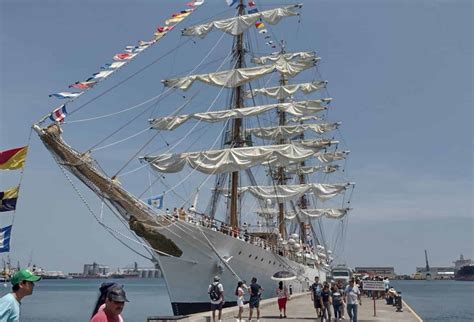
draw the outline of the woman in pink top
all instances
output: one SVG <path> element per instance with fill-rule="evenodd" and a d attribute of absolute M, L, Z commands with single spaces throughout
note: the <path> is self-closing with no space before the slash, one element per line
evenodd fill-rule
<path fill-rule="evenodd" d="M 100 288 L 100 294 L 98 299 L 90 321 L 93 322 L 123 322 L 123 319 L 120 314 L 123 310 L 126 301 L 128 303 L 125 292 L 122 286 L 115 283 L 103 283 Z"/>
<path fill-rule="evenodd" d="M 286 286 L 285 285 L 284 286 L 282 281 L 280 281 L 278 286 L 276 290 L 276 292 L 278 299 L 278 305 L 280 312 L 280 318 L 284 317 L 284 318 L 288 317 L 286 315 L 286 305 L 288 298 L 288 290 Z M 283 311 L 283 316 L 282 314 Z"/>

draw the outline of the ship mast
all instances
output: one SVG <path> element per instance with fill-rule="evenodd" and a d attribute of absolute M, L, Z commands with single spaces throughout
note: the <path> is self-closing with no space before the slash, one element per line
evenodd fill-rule
<path fill-rule="evenodd" d="M 239 175 L 239 171 L 234 171 L 231 176 L 231 194 L 230 217 L 230 227 L 238 227 L 238 218 L 237 214 L 238 210 L 238 195 Z M 236 36 L 233 48 L 234 61 L 236 61 L 235 68 L 241 68 L 244 66 L 243 33 Z M 238 147 L 242 146 L 242 139 L 241 135 L 242 119 L 238 118 L 239 119 L 234 119 L 232 127 L 232 136 L 231 147 Z M 233 109 L 243 107 L 243 103 L 242 86 L 239 86 L 234 89 L 233 98 L 234 96 Z M 238 15 L 240 16 L 244 14 L 244 7 L 243 0 L 240 0 L 238 7 Z"/>
<path fill-rule="evenodd" d="M 278 206 L 279 209 L 278 222 L 279 231 L 282 238 L 286 238 L 286 229 L 284 209 L 284 203 L 279 203 Z M 284 185 L 286 182 L 285 171 L 285 167 L 278 167 L 278 185 Z M 282 111 L 279 111 L 279 125 L 283 127 L 286 123 L 286 113 Z M 280 75 L 280 86 L 284 86 L 288 84 L 288 80 L 282 72 Z M 280 144 L 286 144 L 284 137 L 277 142 Z M 284 46 L 282 46 L 281 54 L 283 55 L 285 52 Z M 280 103 L 286 102 L 284 98 L 279 100 Z"/>

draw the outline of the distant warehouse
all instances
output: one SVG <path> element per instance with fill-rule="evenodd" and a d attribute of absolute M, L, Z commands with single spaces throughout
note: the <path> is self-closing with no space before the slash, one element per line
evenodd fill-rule
<path fill-rule="evenodd" d="M 395 275 L 394 267 L 355 267 L 355 273 L 360 274 L 366 274 L 372 276 L 381 276 L 391 278 L 395 278 L 396 274 Z"/>

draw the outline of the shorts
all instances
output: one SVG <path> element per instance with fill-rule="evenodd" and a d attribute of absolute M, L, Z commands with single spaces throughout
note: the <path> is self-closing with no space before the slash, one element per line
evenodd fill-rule
<path fill-rule="evenodd" d="M 221 303 L 215 304 L 211 303 L 211 311 L 220 310 L 222 309 L 223 305 L 222 301 Z"/>
<path fill-rule="evenodd" d="M 243 298 L 237 298 L 237 306 L 240 307 L 244 307 L 244 303 Z"/>
<path fill-rule="evenodd" d="M 278 300 L 278 304 L 279 310 L 286 309 L 287 298 L 279 298 Z"/>
<path fill-rule="evenodd" d="M 249 301 L 249 305 L 251 309 L 254 308 L 259 308 L 259 306 L 260 298 L 258 297 L 250 297 Z"/>
<path fill-rule="evenodd" d="M 314 308 L 319 308 L 323 307 L 321 305 L 320 297 L 316 297 L 313 302 L 314 302 Z"/>

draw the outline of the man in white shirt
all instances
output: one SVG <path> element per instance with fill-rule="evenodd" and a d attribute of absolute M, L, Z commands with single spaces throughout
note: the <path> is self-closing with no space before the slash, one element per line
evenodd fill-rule
<path fill-rule="evenodd" d="M 218 321 L 221 322 L 223 303 L 224 305 L 224 290 L 223 286 L 220 282 L 220 278 L 219 276 L 215 276 L 214 278 L 214 282 L 209 285 L 208 289 L 208 293 L 210 297 L 212 316 L 212 321 L 215 322 L 215 311 L 217 310 L 219 311 L 218 316 Z"/>
<path fill-rule="evenodd" d="M 346 295 L 347 311 L 351 322 L 357 322 L 357 318 L 358 304 L 361 304 L 361 300 L 360 291 L 357 285 L 356 286 L 354 280 L 351 280 L 349 285 L 346 287 L 345 291 Z"/>
<path fill-rule="evenodd" d="M 34 282 L 40 281 L 41 277 L 35 275 L 26 269 L 22 269 L 17 272 L 13 275 L 11 279 L 12 287 L 12 293 L 8 293 L 0 299 L 0 321 L 5 322 L 20 322 L 20 304 L 23 297 L 31 295 L 33 292 L 34 286 Z"/>

